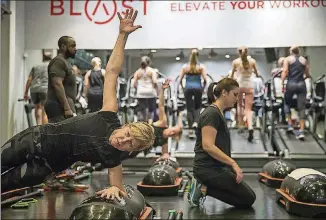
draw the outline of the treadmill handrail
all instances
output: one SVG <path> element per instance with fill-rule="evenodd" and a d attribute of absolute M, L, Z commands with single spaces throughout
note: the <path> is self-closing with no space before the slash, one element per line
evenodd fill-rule
<path fill-rule="evenodd" d="M 314 82 L 315 83 L 317 83 L 322 80 L 326 80 L 325 79 L 326 74 L 323 74 L 317 78 Z"/>

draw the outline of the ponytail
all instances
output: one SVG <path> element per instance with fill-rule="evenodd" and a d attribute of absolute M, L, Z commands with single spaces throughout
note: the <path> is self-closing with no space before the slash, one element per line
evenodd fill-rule
<path fill-rule="evenodd" d="M 193 52 L 191 53 L 190 62 L 190 73 L 196 73 L 197 59 L 198 54 L 197 52 Z"/>
<path fill-rule="evenodd" d="M 238 87 L 239 87 L 239 85 L 237 81 L 233 79 L 229 78 L 223 78 L 223 79 L 217 82 L 214 82 L 209 85 L 207 92 L 208 103 L 211 104 L 218 99 L 221 95 L 223 90 L 224 90 L 227 92 L 228 92 Z"/>
<path fill-rule="evenodd" d="M 214 92 L 217 86 L 217 82 L 214 82 L 210 84 L 207 90 L 207 92 L 208 104 L 212 104 L 216 99 L 215 92 Z"/>
<path fill-rule="evenodd" d="M 248 48 L 246 47 L 242 47 L 238 49 L 239 54 L 242 61 L 243 66 L 245 69 L 249 69 L 249 61 L 247 56 L 248 54 Z"/>

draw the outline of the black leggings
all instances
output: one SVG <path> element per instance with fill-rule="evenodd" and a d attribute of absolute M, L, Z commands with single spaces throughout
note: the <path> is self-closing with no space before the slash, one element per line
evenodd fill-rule
<path fill-rule="evenodd" d="M 153 119 L 154 117 L 154 112 L 156 109 L 156 98 L 138 98 L 139 107 L 139 111 L 137 112 L 138 120 L 139 121 L 146 121 L 146 123 L 149 119 Z"/>
<path fill-rule="evenodd" d="M 207 188 L 207 195 L 233 206 L 237 208 L 250 208 L 256 200 L 256 196 L 252 189 L 246 184 L 244 180 L 239 184 L 236 183 L 236 176 L 231 169 L 227 168 L 217 168 L 213 170 L 208 168 L 194 168 L 194 176 L 200 183 L 204 184 Z"/>
<path fill-rule="evenodd" d="M 89 112 L 93 112 L 100 111 L 102 108 L 103 99 L 103 95 L 101 94 L 96 94 L 88 93 L 88 106 Z"/>
<path fill-rule="evenodd" d="M 8 141 L 1 147 L 1 188 L 2 192 L 14 189 L 30 186 L 36 185 L 42 183 L 46 178 L 46 177 L 52 173 L 52 170 L 46 160 L 43 156 L 40 144 L 40 139 L 39 132 L 37 132 L 38 127 L 31 127 L 21 132 L 13 137 Z"/>
<path fill-rule="evenodd" d="M 305 119 L 306 98 L 307 92 L 306 86 L 305 82 L 295 83 L 290 83 L 287 83 L 286 90 L 284 97 L 285 102 L 284 106 L 284 110 L 286 114 L 289 114 L 290 112 L 290 108 L 293 102 L 294 102 L 293 97 L 296 93 L 297 97 L 297 108 L 298 114 L 300 119 Z"/>
<path fill-rule="evenodd" d="M 187 117 L 189 128 L 191 128 L 193 123 L 196 122 L 198 123 L 200 112 L 202 104 L 202 90 L 200 89 L 185 89 L 184 94 L 186 102 L 187 116 Z"/>

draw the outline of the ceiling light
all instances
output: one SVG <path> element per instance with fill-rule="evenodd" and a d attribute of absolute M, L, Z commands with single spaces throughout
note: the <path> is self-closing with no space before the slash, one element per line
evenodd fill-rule
<path fill-rule="evenodd" d="M 151 52 L 153 53 L 158 52 L 154 49 L 152 49 Z"/>
<path fill-rule="evenodd" d="M 225 54 L 225 58 L 229 59 L 230 57 L 231 56 L 227 54 L 226 56 Z"/>
<path fill-rule="evenodd" d="M 176 60 L 179 61 L 180 59 L 180 57 L 176 57 Z"/>

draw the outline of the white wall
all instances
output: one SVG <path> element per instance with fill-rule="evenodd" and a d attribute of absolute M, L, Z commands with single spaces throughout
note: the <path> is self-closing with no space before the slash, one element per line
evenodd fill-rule
<path fill-rule="evenodd" d="M 1 27 L 1 58 L 0 56 L 1 63 L 0 86 L 0 103 L 1 107 L 0 116 L 0 145 L 2 146 L 3 143 L 7 140 L 8 136 L 8 109 L 5 107 L 8 106 L 8 95 L 9 73 L 9 25 L 10 19 L 8 15 L 6 15 L 0 23 Z"/>
<path fill-rule="evenodd" d="M 310 69 L 311 74 L 313 77 L 317 77 L 322 74 L 326 74 L 326 46 L 322 47 L 308 47 L 306 53 L 309 57 Z"/>
<path fill-rule="evenodd" d="M 25 1 L 10 1 L 10 8 L 12 12 L 10 16 L 10 29 L 9 34 L 10 38 L 9 47 L 10 47 L 9 54 L 9 64 L 8 103 L 8 122 L 7 124 L 8 138 L 21 131 L 27 127 L 27 123 L 24 111 L 24 103 L 18 103 L 18 99 L 23 97 L 24 88 L 26 80 L 26 75 L 24 65 L 24 60 L 23 56 L 25 47 Z"/>

